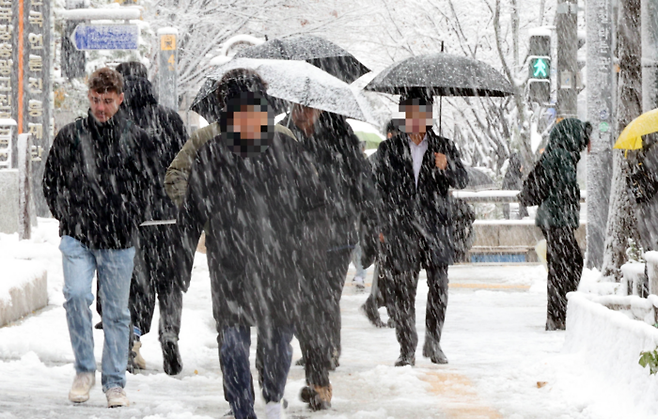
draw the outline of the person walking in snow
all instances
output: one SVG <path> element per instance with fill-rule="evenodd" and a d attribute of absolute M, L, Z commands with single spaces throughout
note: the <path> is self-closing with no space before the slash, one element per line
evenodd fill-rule
<path fill-rule="evenodd" d="M 379 241 L 379 232 L 375 231 L 377 227 L 376 215 L 378 208 L 379 197 L 377 197 L 371 206 L 370 213 L 363 213 L 361 219 L 362 248 L 363 266 L 367 266 L 374 264 L 373 278 L 370 293 L 368 297 L 360 309 L 375 327 L 395 327 L 389 311 L 389 319 L 387 323 L 383 322 L 378 311 L 379 307 L 387 307 L 386 300 L 386 277 L 381 274 L 379 252 L 380 254 Z M 385 127 L 386 136 L 388 140 L 400 134 L 398 127 L 398 123 L 395 119 L 391 119 L 387 123 Z M 378 157 L 376 152 L 367 159 L 369 168 L 372 173 L 373 163 Z"/>
<path fill-rule="evenodd" d="M 423 356 L 428 357 L 433 363 L 444 364 L 449 362 L 440 345 L 448 298 L 448 265 L 452 263 L 454 253 L 451 209 L 449 188 L 464 188 L 468 181 L 468 175 L 461 161 L 459 152 L 451 141 L 434 133 L 432 129 L 432 96 L 423 89 L 410 89 L 400 100 L 400 111 L 405 113 L 405 123 L 400 128 L 403 132 L 380 144 L 374 164 L 375 179 L 381 202 L 380 226 L 382 274 L 387 278 L 386 299 L 395 324 L 396 336 L 400 346 L 400 354 L 395 366 L 415 365 L 415 349 L 418 341 L 415 325 L 415 299 L 420 268 L 426 270 L 429 289 L 425 322 L 426 328 Z"/>
<path fill-rule="evenodd" d="M 592 129 L 590 124 L 574 118 L 568 118 L 559 122 L 550 132 L 548 145 L 526 180 L 518 197 L 521 204 L 526 206 L 539 205 L 535 221 L 536 225 L 540 228 L 547 242 L 547 263 L 548 267 L 547 298 L 547 311 L 546 330 L 564 330 L 566 326 L 567 293 L 577 290 L 583 267 L 583 257 L 574 233 L 579 226 L 580 190 L 577 180 L 577 166 L 581 153 L 589 144 L 589 137 Z"/>
<path fill-rule="evenodd" d="M 340 302 L 354 245 L 358 242 L 357 218 L 366 200 L 367 183 L 371 181 L 364 154 L 360 150 L 358 139 L 343 116 L 295 104 L 290 115 L 279 123 L 290 129 L 312 158 L 318 169 L 321 184 L 327 199 L 327 212 L 331 224 L 329 230 L 320 233 L 328 236 L 329 248 L 325 254 L 327 270 L 316 270 L 309 280 L 312 285 L 311 291 L 303 300 L 304 315 L 296 330 L 302 352 L 308 386 L 302 389 L 301 398 L 314 410 L 329 409 L 332 396 L 332 389 L 329 379 L 329 371 L 339 366 L 341 323 Z"/>
<path fill-rule="evenodd" d="M 157 173 L 156 164 L 151 158 L 155 153 L 155 147 L 146 133 L 128 119 L 120 107 L 124 99 L 122 75 L 111 69 L 101 68 L 90 75 L 88 97 L 90 105 L 89 115 L 63 127 L 54 140 L 46 161 L 43 182 L 43 192 L 51 212 L 59 222 L 64 279 L 65 310 L 75 362 L 76 376 L 69 394 L 69 400 L 78 403 L 88 401 L 90 389 L 94 386 L 96 366 L 92 329 L 92 313 L 90 307 L 93 301 L 91 287 L 95 271 L 97 275 L 104 320 L 104 341 L 102 363 L 102 388 L 106 395 L 108 407 L 129 406 L 129 401 L 124 391 L 128 352 L 130 316 L 128 305 L 129 292 L 135 252 L 133 238 L 138 226 L 143 220 L 151 191 L 149 180 Z"/>
<path fill-rule="evenodd" d="M 187 140 L 187 135 L 183 121 L 176 111 L 158 104 L 149 81 L 146 67 L 138 62 L 126 62 L 118 65 L 115 69 L 124 77 L 124 101 L 121 106 L 128 118 L 148 133 L 155 143 L 158 173 L 150 182 L 153 187 L 153 199 L 147 219 L 154 220 L 154 224 L 140 227 L 136 243 L 135 267 L 133 272 L 129 304 L 133 328 L 131 351 L 128 368 L 146 368 L 145 362 L 139 351 L 141 346 L 140 337 L 149 333 L 155 307 L 156 293 L 159 305 L 160 319 L 158 332 L 163 355 L 163 369 L 169 375 L 179 374 L 183 366 L 178 347 L 183 301 L 182 291 L 178 286 L 178 281 L 174 279 L 178 273 L 175 265 L 177 228 L 172 224 L 158 224 L 159 221 L 174 220 L 177 214 L 177 208 L 164 192 L 164 179 L 166 169 Z"/>
<path fill-rule="evenodd" d="M 512 153 L 509 158 L 508 163 L 508 167 L 503 179 L 501 190 L 521 190 L 523 179 L 524 168 L 520 157 L 518 153 Z M 518 220 L 528 216 L 527 210 L 523 205 L 519 205 L 518 212 Z M 503 215 L 505 219 L 510 219 L 511 214 L 510 211 L 510 204 L 503 204 Z"/>
<path fill-rule="evenodd" d="M 187 183 L 187 191 L 177 219 L 185 250 L 183 261 L 186 274 L 191 272 L 195 248 L 201 233 L 205 229 L 214 318 L 216 323 L 226 394 L 235 419 L 256 418 L 249 362 L 250 326 L 258 327 L 259 355 L 263 394 L 268 418 L 281 418 L 282 400 L 292 355 L 291 342 L 294 326 L 299 320 L 301 299 L 308 285 L 309 272 L 326 269 L 320 256 L 327 250 L 318 231 L 328 231 L 324 196 L 314 164 L 296 140 L 274 129 L 265 83 L 258 74 L 250 70 L 238 69 L 227 72 L 219 83 L 219 95 L 223 98 L 225 106 L 218 123 L 219 135 L 208 141 L 198 152 Z M 182 287 L 188 289 L 190 278 L 188 274 Z"/>

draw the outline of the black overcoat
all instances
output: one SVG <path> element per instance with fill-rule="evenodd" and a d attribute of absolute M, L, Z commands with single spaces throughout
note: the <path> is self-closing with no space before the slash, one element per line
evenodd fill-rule
<path fill-rule="evenodd" d="M 450 140 L 439 136 L 430 130 L 427 134 L 428 148 L 424 154 L 417 187 L 414 178 L 413 165 L 408 136 L 403 133 L 381 143 L 374 159 L 374 175 L 381 202 L 379 217 L 380 229 L 384 236 L 384 242 L 381 247 L 383 261 L 389 268 L 400 271 L 417 269 L 421 266 L 447 265 L 453 262 L 454 253 L 451 199 L 449 195 L 449 188 L 464 188 L 468 181 L 468 175 L 461 161 L 459 152 Z M 440 170 L 435 163 L 436 152 L 447 155 L 448 165 L 447 170 Z"/>
<path fill-rule="evenodd" d="M 234 325 L 290 324 L 298 320 L 301 295 L 308 295 L 306 278 L 312 278 L 312 270 L 324 270 L 323 261 L 327 246 L 322 244 L 328 227 L 324 201 L 324 196 L 315 167 L 298 142 L 284 134 L 276 133 L 268 149 L 256 157 L 242 158 L 228 149 L 220 136 L 212 140 L 200 149 L 189 179 L 187 194 L 178 217 L 178 223 L 187 251 L 185 272 L 190 272 L 194 249 L 205 224 L 207 253 L 212 287 L 213 313 L 219 327 Z"/>

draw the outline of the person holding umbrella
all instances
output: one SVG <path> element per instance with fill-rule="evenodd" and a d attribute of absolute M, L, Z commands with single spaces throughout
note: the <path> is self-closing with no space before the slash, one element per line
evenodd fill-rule
<path fill-rule="evenodd" d="M 195 247 L 201 233 L 205 228 L 211 283 L 213 314 L 216 322 L 226 394 L 235 419 L 256 418 L 249 362 L 250 326 L 258 327 L 259 354 L 263 396 L 266 402 L 267 417 L 273 419 L 282 417 L 282 399 L 292 356 L 291 340 L 294 326 L 297 322 L 303 291 L 308 285 L 309 271 L 324 270 L 322 254 L 327 250 L 322 244 L 323 236 L 315 233 L 327 230 L 324 193 L 314 164 L 295 139 L 275 131 L 266 91 L 267 85 L 254 70 L 237 69 L 227 72 L 218 85 L 225 105 L 219 121 L 220 133 L 199 150 L 190 174 L 185 197 L 177 220 L 184 245 L 183 268 L 188 274 L 181 285 L 185 290 L 189 285 Z"/>
<path fill-rule="evenodd" d="M 450 139 L 439 136 L 433 132 L 432 107 L 433 101 L 431 89 L 412 88 L 401 94 L 399 110 L 405 113 L 404 125 L 400 127 L 402 133 L 381 144 L 374 163 L 375 182 L 381 198 L 380 231 L 381 251 L 381 269 L 388 282 L 386 299 L 395 324 L 396 336 L 400 346 L 400 355 L 396 362 L 396 366 L 414 365 L 418 339 L 415 327 L 415 298 L 420 268 L 426 269 L 429 289 L 426 314 L 426 333 L 422 356 L 428 357 L 433 363 L 446 364 L 448 360 L 440 345 L 448 298 L 448 265 L 452 263 L 454 254 L 451 210 L 449 188 L 464 188 L 468 181 L 468 175 L 460 159 L 460 154 Z"/>

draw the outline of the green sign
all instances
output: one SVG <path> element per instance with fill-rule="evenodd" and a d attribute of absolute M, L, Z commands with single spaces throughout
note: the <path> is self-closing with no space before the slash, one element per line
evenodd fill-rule
<path fill-rule="evenodd" d="M 530 68 L 529 66 L 530 74 L 530 78 L 541 79 L 550 79 L 550 57 L 532 57 L 530 60 Z"/>

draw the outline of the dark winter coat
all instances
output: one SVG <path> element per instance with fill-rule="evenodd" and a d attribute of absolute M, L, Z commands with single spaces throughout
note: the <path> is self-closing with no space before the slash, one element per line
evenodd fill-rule
<path fill-rule="evenodd" d="M 177 209 L 175 205 L 164 191 L 164 180 L 166 171 L 168 167 L 187 140 L 187 133 L 182 119 L 175 110 L 159 105 L 154 95 L 151 83 L 145 78 L 134 76 L 125 76 L 124 100 L 122 107 L 126 112 L 127 117 L 148 133 L 151 137 L 156 148 L 157 166 L 157 177 L 152 180 L 154 201 L 152 205 L 153 213 L 148 217 L 157 220 L 172 219 L 176 217 Z"/>
<path fill-rule="evenodd" d="M 268 149 L 256 157 L 242 158 L 225 147 L 224 133 L 210 141 L 200 149 L 190 175 L 186 197 L 178 217 L 178 224 L 187 250 L 185 271 L 190 273 L 195 247 L 202 230 L 206 224 L 206 245 L 212 285 L 214 317 L 222 326 L 240 324 L 257 325 L 265 322 L 290 324 L 296 320 L 306 278 L 314 277 L 308 272 L 327 269 L 322 264 L 325 257 L 318 257 L 328 249 L 319 242 L 324 237 L 313 233 L 327 230 L 323 192 L 313 163 L 295 139 L 276 132 Z M 184 289 L 189 285 L 189 276 Z"/>
<path fill-rule="evenodd" d="M 416 269 L 421 264 L 428 266 L 452 264 L 454 255 L 451 199 L 448 193 L 450 187 L 462 189 L 467 185 L 468 175 L 461 161 L 459 152 L 450 140 L 439 136 L 429 129 L 427 133 L 428 149 L 424 154 L 417 187 L 415 183 L 412 158 L 409 143 L 409 137 L 405 134 L 401 134 L 381 143 L 374 164 L 375 181 L 381 199 L 380 230 L 384 236 L 384 242 L 381 246 L 385 264 L 394 269 L 401 271 Z M 446 170 L 439 170 L 435 164 L 435 152 L 447 155 L 448 165 Z"/>
<path fill-rule="evenodd" d="M 644 250 L 658 250 L 658 192 L 658 149 L 658 142 L 648 143 L 631 164 L 631 173 L 628 181 L 632 195 L 636 200 L 635 213 L 640 243 Z"/>
<path fill-rule="evenodd" d="M 280 124 L 289 128 L 301 143 L 313 160 L 316 166 L 326 194 L 327 210 L 329 219 L 331 223 L 330 236 L 330 249 L 338 250 L 353 247 L 358 241 L 357 223 L 358 217 L 364 206 L 366 201 L 373 198 L 367 194 L 372 190 L 372 177 L 369 171 L 369 167 L 359 145 L 359 141 L 344 117 L 326 112 L 321 115 L 316 124 L 316 129 L 314 134 L 308 137 L 287 118 L 283 120 Z"/>
<path fill-rule="evenodd" d="M 60 221 L 59 236 L 66 235 L 73 237 L 92 249 L 120 249 L 132 247 L 132 237 L 138 224 L 143 221 L 150 199 L 151 188 L 148 181 L 157 173 L 156 164 L 153 159 L 155 148 L 149 136 L 142 130 L 126 118 L 121 109 L 107 122 L 99 125 L 90 112 L 88 116 L 62 128 L 57 135 L 49 152 L 44 171 L 43 192 L 53 216 Z"/>
<path fill-rule="evenodd" d="M 571 118 L 560 121 L 551 131 L 548 144 L 545 151 L 523 184 L 523 188 L 518 196 L 521 204 L 528 206 L 539 205 L 535 221 L 536 225 L 544 229 L 549 229 L 553 227 L 565 227 L 578 228 L 579 224 L 580 198 L 580 190 L 577 180 L 577 164 L 580 159 L 580 153 L 587 145 L 584 133 L 584 125 L 580 120 Z"/>

